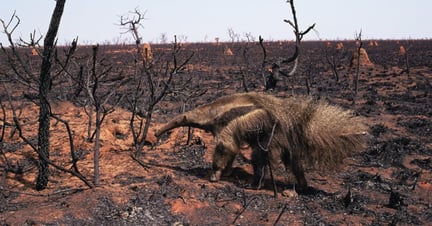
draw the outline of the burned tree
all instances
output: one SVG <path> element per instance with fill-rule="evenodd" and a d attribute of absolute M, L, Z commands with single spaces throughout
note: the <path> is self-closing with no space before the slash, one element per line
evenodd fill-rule
<path fill-rule="evenodd" d="M 287 2 L 290 4 L 292 16 L 293 16 L 293 21 L 285 19 L 284 21 L 292 26 L 294 34 L 296 38 L 295 47 L 295 51 L 293 55 L 289 58 L 283 61 L 283 63 L 287 63 L 294 62 L 294 65 L 291 71 L 288 75 L 293 76 L 296 71 L 298 66 L 299 58 L 299 57 L 301 53 L 301 41 L 305 35 L 315 27 L 315 23 L 307 28 L 305 31 L 301 31 L 299 27 L 297 17 L 296 10 L 294 4 L 294 0 L 288 0 Z"/>
<path fill-rule="evenodd" d="M 405 66 L 405 67 L 401 72 L 401 74 L 406 73 L 409 75 L 410 71 L 410 67 L 409 62 L 408 52 L 411 47 L 411 45 L 406 48 L 402 45 L 401 45 L 399 49 L 399 53 L 400 59 L 399 57 L 399 62 L 403 62 L 400 64 L 404 64 Z"/>
<path fill-rule="evenodd" d="M 286 2 L 290 4 L 291 12 L 293 19 L 294 20 L 291 20 L 285 19 L 284 22 L 288 23 L 293 29 L 294 34 L 296 39 L 295 44 L 295 50 L 292 56 L 281 61 L 282 64 L 288 64 L 294 62 L 294 64 L 291 70 L 288 74 L 282 73 L 279 74 L 283 75 L 287 77 L 292 75 L 293 84 L 294 82 L 295 73 L 297 70 L 299 62 L 299 58 L 301 54 L 301 42 L 304 36 L 305 35 L 313 29 L 314 29 L 315 25 L 315 24 L 312 25 L 308 27 L 305 31 L 301 31 L 298 24 L 297 15 L 294 3 L 294 0 L 289 0 Z M 279 73 L 276 74 L 270 74 L 268 79 L 266 80 L 271 81 L 270 86 L 266 84 L 266 90 L 275 88 L 277 83 L 281 79 L 277 77 Z M 263 47 L 262 43 L 261 46 Z"/>
<path fill-rule="evenodd" d="M 118 88 L 124 84 L 124 78 L 119 71 L 119 73 L 113 72 L 113 66 L 102 65 L 103 59 L 98 60 L 99 45 L 94 45 L 92 48 L 92 65 L 86 81 L 85 88 L 87 91 L 89 105 L 88 107 L 90 110 L 86 112 L 89 117 L 88 130 L 88 141 L 92 142 L 94 139 L 94 183 L 97 187 L 99 184 L 99 166 L 100 144 L 100 136 L 102 124 L 106 116 L 114 111 L 115 107 L 121 100 L 123 96 L 118 94 Z M 95 129 L 92 131 L 93 115 L 93 111 L 95 114 Z M 113 99 L 113 104 L 109 106 L 108 102 Z M 83 107 L 87 110 L 86 106 Z"/>
<path fill-rule="evenodd" d="M 40 67 L 39 80 L 37 80 L 32 76 L 32 72 L 25 66 L 21 68 L 20 65 L 25 65 L 25 63 L 21 57 L 20 58 L 16 52 L 16 47 L 12 40 L 12 34 L 18 26 L 20 22 L 19 18 L 14 14 L 8 23 L 2 20 L 3 28 L 8 38 L 14 56 L 8 56 L 8 62 L 21 84 L 25 84 L 27 86 L 38 90 L 39 119 L 38 120 L 39 125 L 38 132 L 38 142 L 36 150 L 39 157 L 38 164 L 39 173 L 38 174 L 36 184 L 36 189 L 41 190 L 45 189 L 48 183 L 49 169 L 49 139 L 50 135 L 49 131 L 50 125 L 50 106 L 48 98 L 52 83 L 51 70 L 53 55 L 55 48 L 55 41 L 63 12 L 65 3 L 65 0 L 58 0 L 52 15 L 48 31 L 45 37 L 43 50 L 41 55 L 42 61 Z M 36 45 L 34 37 L 31 37 L 31 45 Z M 12 23 L 15 18 L 17 21 L 13 27 Z M 38 87 L 37 88 L 32 85 L 38 82 Z M 4 52 L 6 49 L 2 46 L 1 46 Z"/>
<path fill-rule="evenodd" d="M 45 189 L 48 183 L 48 178 L 49 172 L 47 159 L 49 159 L 49 139 L 50 135 L 49 131 L 50 125 L 50 109 L 48 99 L 48 94 L 51 88 L 51 71 L 52 57 L 55 46 L 55 42 L 66 0 L 58 0 L 53 13 L 47 34 L 44 40 L 44 48 L 42 56 L 42 60 L 39 85 L 39 99 L 40 103 L 39 118 L 38 141 L 39 167 L 39 173 L 36 184 L 36 189 L 41 190 Z"/>
<path fill-rule="evenodd" d="M 58 63 L 54 60 L 56 57 L 56 38 L 64 8 L 65 0 L 58 0 L 56 4 L 44 42 L 43 51 L 39 52 L 37 48 L 42 37 L 36 38 L 35 32 L 30 35 L 30 41 L 27 42 L 20 38 L 21 43 L 17 44 L 12 40 L 12 34 L 20 23 L 19 17 L 14 13 L 9 21 L 0 20 L 3 26 L 3 30 L 7 37 L 10 45 L 9 49 L 0 43 L 1 50 L 5 53 L 7 64 L 11 71 L 1 72 L 7 78 L 9 82 L 16 83 L 25 86 L 28 91 L 24 93 L 24 97 L 39 106 L 37 143 L 24 136 L 22 130 L 22 126 L 15 111 L 11 98 L 11 93 L 7 92 L 13 116 L 13 126 L 18 133 L 20 138 L 35 151 L 38 157 L 38 175 L 36 181 L 36 190 L 42 190 L 46 188 L 49 180 L 49 164 L 55 168 L 78 177 L 86 183 L 89 187 L 93 187 L 80 173 L 76 165 L 77 158 L 74 156 L 72 139 L 70 140 L 72 149 L 71 150 L 73 170 L 70 170 L 56 164 L 50 159 L 50 145 L 49 141 L 50 135 L 50 119 L 53 118 L 66 125 L 70 136 L 70 129 L 66 121 L 62 120 L 51 112 L 49 97 L 53 87 L 53 76 L 58 75 L 64 71 L 68 64 L 71 56 L 74 52 L 76 47 L 76 43 L 69 48 L 69 54 L 63 64 L 59 64 L 59 70 L 53 74 L 52 65 Z M 34 73 L 33 69 L 38 61 L 31 61 L 29 57 L 25 58 L 21 51 L 20 46 L 27 46 L 32 48 L 33 53 L 37 53 L 35 57 L 41 57 L 40 70 L 38 76 Z"/>
<path fill-rule="evenodd" d="M 360 54 L 361 56 L 362 46 L 363 46 L 361 34 L 363 34 L 362 33 L 361 29 L 360 31 L 356 36 L 356 50 L 357 58 L 355 62 L 356 72 L 355 70 L 354 79 L 354 93 L 353 98 L 352 105 L 355 105 L 356 103 L 357 96 L 358 92 L 358 84 L 360 71 L 361 59 Z"/>
<path fill-rule="evenodd" d="M 134 87 L 132 93 L 128 98 L 132 112 L 130 123 L 130 127 L 132 132 L 135 151 L 135 159 L 140 156 L 143 148 L 145 144 L 153 113 L 156 106 L 166 95 L 169 91 L 173 78 L 185 70 L 185 66 L 193 56 L 193 53 L 180 63 L 178 58 L 181 48 L 175 35 L 170 59 L 165 60 L 161 59 L 156 59 L 154 51 L 151 59 L 147 57 L 147 54 L 143 54 L 142 44 L 141 46 L 142 38 L 138 31 L 144 18 L 145 13 L 142 13 L 140 10 L 136 9 L 128 16 L 120 18 L 120 26 L 126 28 L 127 32 L 131 33 L 135 41 L 136 46 L 135 64 Z"/>
<path fill-rule="evenodd" d="M 339 75 L 339 70 L 338 68 L 341 63 L 340 63 L 342 58 L 344 54 L 344 50 L 345 49 L 336 47 L 334 49 L 329 41 L 324 49 L 325 60 L 326 62 L 330 67 L 333 74 L 334 80 L 335 78 L 336 83 L 339 83 L 340 76 Z M 340 44 L 336 45 L 339 46 L 339 45 Z"/>

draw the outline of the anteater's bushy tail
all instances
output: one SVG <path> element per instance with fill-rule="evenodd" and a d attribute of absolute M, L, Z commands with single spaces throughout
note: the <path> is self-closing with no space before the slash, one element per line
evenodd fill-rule
<path fill-rule="evenodd" d="M 285 156 L 289 151 L 289 156 L 293 156 L 302 161 L 309 167 L 318 168 L 332 168 L 340 164 L 343 159 L 357 152 L 366 148 L 368 137 L 368 128 L 365 123 L 364 118 L 354 115 L 352 111 L 342 109 L 341 107 L 329 105 L 327 102 L 314 100 L 309 97 L 291 97 L 282 99 L 263 94 L 253 94 L 252 96 L 256 105 L 261 107 L 270 113 L 274 119 L 280 124 L 279 132 L 284 134 L 277 134 L 275 152 L 284 152 Z M 272 153 L 276 159 L 282 156 L 277 157 L 279 153 Z M 266 126 L 271 129 L 271 124 Z"/>
<path fill-rule="evenodd" d="M 365 123 L 364 118 L 355 115 L 350 111 L 348 111 L 336 106 L 331 106 L 324 102 L 318 102 L 306 127 L 304 132 L 307 139 L 307 143 L 308 149 L 302 153 L 302 159 L 308 162 L 308 166 L 313 166 L 317 168 L 323 168 L 321 167 L 331 168 L 340 164 L 343 159 L 357 152 L 366 148 L 368 137 L 368 128 Z"/>

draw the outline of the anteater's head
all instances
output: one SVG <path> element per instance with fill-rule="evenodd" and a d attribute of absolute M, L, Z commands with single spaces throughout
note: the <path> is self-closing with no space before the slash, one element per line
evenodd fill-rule
<path fill-rule="evenodd" d="M 211 182 L 219 181 L 222 175 L 222 174 L 227 175 L 231 174 L 232 170 L 232 164 L 235 158 L 236 154 L 235 152 L 231 151 L 225 147 L 222 143 L 218 143 L 215 148 L 215 150 L 213 156 L 212 171 L 213 169 L 210 179 Z"/>

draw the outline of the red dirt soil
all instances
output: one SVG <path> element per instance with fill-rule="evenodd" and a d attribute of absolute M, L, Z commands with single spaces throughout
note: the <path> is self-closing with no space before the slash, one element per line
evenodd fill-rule
<path fill-rule="evenodd" d="M 372 138 L 368 149 L 348 159 L 337 171 L 325 172 L 309 169 L 306 174 L 310 186 L 317 190 L 313 195 L 297 195 L 293 190 L 294 178 L 289 171 L 275 170 L 278 197 L 274 198 L 270 178 L 267 178 L 264 189 L 254 190 L 247 188 L 252 179 L 249 149 L 236 158 L 232 175 L 212 184 L 209 180 L 214 143 L 211 134 L 193 128 L 191 143 L 187 144 L 187 128 L 175 129 L 158 141 L 152 133 L 171 117 L 181 112 L 182 105 L 173 92 L 158 105 L 147 139 L 152 145 L 145 146 L 140 160 L 145 163 L 145 168 L 132 158 L 133 142 L 129 124 L 131 113 L 126 106 L 119 106 L 103 121 L 101 137 L 100 172 L 100 186 L 90 190 L 80 179 L 50 167 L 50 179 L 47 190 L 39 191 L 34 190 L 37 173 L 36 154 L 19 137 L 7 123 L 12 121 L 10 107 L 6 104 L 7 118 L 0 126 L 6 128 L 6 135 L 1 144 L 2 151 L 11 165 L 7 166 L 4 156 L 0 158 L 1 171 L 0 188 L 0 225 L 256 225 L 426 225 L 432 222 L 432 67 L 432 41 L 411 41 L 410 55 L 412 63 L 409 73 L 401 73 L 405 66 L 397 60 L 400 43 L 393 41 L 378 41 L 380 45 L 365 47 L 374 66 L 362 69 L 357 104 L 352 106 L 352 77 L 354 70 L 349 67 L 351 42 L 344 42 L 345 53 L 340 56 L 339 70 L 340 81 L 336 82 L 321 50 L 327 48 L 325 42 L 304 43 L 305 50 L 297 77 L 285 79 L 273 93 L 278 96 L 306 95 L 305 77 L 309 78 L 312 96 L 323 98 L 366 117 L 371 130 Z M 211 44 L 191 44 L 183 47 L 198 54 L 188 66 L 190 75 L 200 77 L 189 81 L 201 90 L 208 90 L 205 94 L 190 100 L 186 106 L 190 108 L 214 100 L 219 96 L 243 91 L 239 67 L 250 69 L 254 63 L 245 64 L 240 53 L 242 45 L 229 46 L 234 56 L 224 56 L 224 47 Z M 87 115 L 82 108 L 72 101 L 55 99 L 51 111 L 69 122 L 73 132 L 75 149 L 79 154 L 78 168 L 89 181 L 93 180 L 93 142 L 87 142 Z M 69 142 L 64 124 L 51 120 L 51 160 L 66 168 L 71 169 Z M 19 117 L 26 137 L 36 139 L 38 106 L 25 99 L 18 98 L 23 89 L 13 93 L 19 96 L 12 102 L 22 110 Z M 269 54 L 274 60 L 292 50 L 292 43 L 269 43 Z M 122 47 L 106 47 L 105 56 L 120 61 L 124 59 Z M 248 80 L 250 90 L 263 90 L 261 74 Z M 249 52 L 260 62 L 259 46 L 253 46 L 254 52 Z M 157 51 L 166 47 L 152 46 L 153 54 L 157 55 Z M 20 170 L 13 173 L 8 167 Z M 281 70 L 289 70 L 288 65 Z"/>

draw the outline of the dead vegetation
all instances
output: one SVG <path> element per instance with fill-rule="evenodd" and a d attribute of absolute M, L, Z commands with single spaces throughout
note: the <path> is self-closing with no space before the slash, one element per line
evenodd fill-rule
<path fill-rule="evenodd" d="M 43 225 L 47 224 L 84 225 L 102 224 L 127 225 L 231 225 L 244 224 L 277 225 L 308 224 L 421 225 L 431 221 L 432 190 L 431 139 L 431 40 L 381 41 L 368 47 L 368 57 L 362 49 L 361 33 L 356 42 L 299 42 L 315 25 L 303 31 L 299 29 L 292 0 L 290 0 L 293 20 L 285 20 L 294 30 L 296 42 L 264 42 L 260 36 L 258 44 L 248 35 L 248 43 L 240 42 L 239 36 L 230 29 L 231 43 L 200 43 L 181 45 L 174 36 L 173 43 L 145 46 L 138 31 L 145 14 L 137 9 L 120 19 L 120 23 L 133 37 L 136 43 L 131 46 L 79 46 L 76 38 L 69 46 L 57 47 L 50 31 L 42 52 L 34 33 L 30 35 L 30 41 L 20 40 L 20 45 L 14 45 L 11 35 L 19 23 L 19 17 L 12 16 L 10 21 L 1 21 L 11 46 L 0 45 L 1 119 L 0 130 L 0 225 Z M 343 167 L 333 172 L 318 171 L 311 168 L 305 168 L 310 186 L 320 188 L 310 195 L 298 195 L 293 192 L 295 183 L 283 170 L 275 170 L 271 177 L 262 178 L 265 186 L 260 190 L 248 189 L 253 177 L 250 148 L 245 144 L 235 160 L 232 175 L 213 183 L 209 182 L 212 152 L 215 148 L 211 135 L 202 130 L 176 129 L 158 141 L 153 132 L 173 116 L 226 95 L 246 91 L 261 91 L 268 88 L 265 79 L 266 63 L 273 64 L 271 74 L 288 76 L 284 84 L 276 83 L 269 90 L 276 96 L 308 95 L 315 99 L 323 99 L 366 117 L 372 136 L 366 150 L 345 160 Z M 352 67 L 351 52 L 356 52 L 355 71 Z M 275 197 L 271 191 L 284 191 L 281 197 Z M 403 55 L 399 54 L 399 46 L 407 46 Z M 335 45 L 338 52 L 323 51 Z M 54 25 L 59 22 L 59 17 L 52 16 Z M 295 65 L 278 65 L 279 61 Z M 225 53 L 226 49 L 232 50 L 232 56 Z M 65 2 L 57 1 L 59 8 Z"/>
<path fill-rule="evenodd" d="M 154 147 L 145 145 L 141 159 L 146 168 L 131 158 L 133 138 L 129 125 L 132 110 L 126 102 L 120 102 L 112 113 L 107 115 L 101 128 L 100 186 L 90 190 L 80 179 L 50 167 L 50 182 L 46 190 L 40 192 L 34 191 L 34 181 L 37 174 L 36 155 L 19 137 L 13 124 L 11 106 L 6 99 L 8 90 L 25 136 L 34 139 L 37 119 L 37 108 L 28 97 L 32 94 L 20 85 L 10 91 L 11 83 L 7 82 L 2 87 L 2 135 L 0 164 L 2 171 L 0 217 L 1 224 L 149 224 L 248 224 L 253 223 L 266 225 L 279 224 L 425 224 L 430 221 L 432 171 L 431 152 L 431 74 L 428 65 L 432 43 L 425 41 L 413 42 L 410 52 L 418 53 L 410 57 L 411 67 L 410 73 L 399 74 L 403 69 L 398 66 L 399 42 L 381 41 L 379 46 L 368 50 L 369 57 L 374 63 L 374 67 L 361 69 L 359 75 L 359 91 L 356 105 L 351 107 L 352 87 L 352 71 L 349 66 L 351 54 L 341 54 L 338 69 L 340 80 L 335 82 L 332 70 L 324 60 L 325 56 L 316 54 L 326 43 L 304 42 L 304 59 L 312 64 L 311 93 L 314 98 L 325 98 L 334 104 L 353 109 L 356 113 L 366 117 L 373 137 L 366 151 L 345 160 L 345 166 L 329 174 L 307 168 L 309 185 L 320 189 L 315 195 L 310 196 L 286 194 L 274 199 L 271 178 L 265 178 L 265 187 L 259 191 L 246 188 L 253 178 L 249 149 L 244 151 L 235 161 L 233 175 L 215 183 L 209 183 L 213 145 L 211 134 L 195 129 L 188 144 L 188 129 L 176 129 Z M 147 143 L 157 143 L 152 133 L 170 118 L 188 108 L 206 103 L 220 96 L 243 91 L 235 59 L 224 59 L 224 45 L 191 44 L 184 48 L 185 54 L 193 52 L 199 57 L 190 59 L 190 78 L 177 76 L 172 88 L 177 88 L 185 84 L 181 79 L 186 79 L 188 90 L 207 90 L 204 94 L 194 95 L 186 102 L 179 101 L 179 92 L 173 92 L 164 98 L 155 112 L 147 138 Z M 62 92 L 69 91 L 71 95 L 56 93 L 61 91 L 54 88 L 52 112 L 68 122 L 72 131 L 77 160 L 76 165 L 87 179 L 93 179 L 93 143 L 87 140 L 87 128 L 88 116 L 79 103 L 85 98 L 84 94 L 74 99 L 75 88 L 67 86 L 68 77 L 63 77 L 54 84 L 62 84 Z M 66 168 L 72 167 L 67 131 L 61 122 L 51 124 L 52 146 L 52 161 Z M 99 54 L 113 65 L 124 65 L 124 73 L 135 71 L 126 64 L 131 61 L 129 47 L 99 46 Z M 301 66 L 293 86 L 281 86 L 274 96 L 302 95 L 307 93 L 302 77 L 306 75 L 306 68 Z M 275 171 L 277 191 L 292 190 L 294 179 L 285 172 Z M 269 59 L 275 59 L 286 54 L 293 47 L 286 43 L 286 50 L 276 43 L 265 43 Z M 249 90 L 263 90 L 262 75 L 248 76 Z M 261 63 L 262 49 L 258 45 L 250 49 L 251 61 Z M 163 56 L 160 51 L 170 52 L 168 45 L 152 45 L 154 57 Z M 77 56 L 91 56 L 92 48 L 79 46 Z M 355 49 L 354 42 L 343 42 L 345 49 Z M 127 83 L 118 90 L 126 91 L 131 84 Z M 3 63 L 1 69 L 8 69 Z M 107 101 L 114 107 L 115 102 Z"/>

